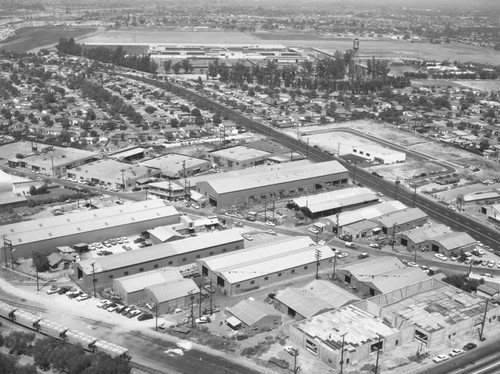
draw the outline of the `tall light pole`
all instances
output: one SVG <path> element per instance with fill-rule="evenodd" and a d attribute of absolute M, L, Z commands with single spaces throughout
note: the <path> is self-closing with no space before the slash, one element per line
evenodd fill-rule
<path fill-rule="evenodd" d="M 381 336 L 382 335 L 378 334 L 377 355 L 376 360 L 376 364 L 374 370 L 374 374 L 376 374 L 378 373 L 379 359 L 381 348 Z"/>

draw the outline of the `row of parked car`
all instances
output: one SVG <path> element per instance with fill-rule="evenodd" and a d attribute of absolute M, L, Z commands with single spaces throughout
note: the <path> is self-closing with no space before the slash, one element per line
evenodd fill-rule
<path fill-rule="evenodd" d="M 137 316 L 139 321 L 149 320 L 153 318 L 152 314 L 133 307 L 130 307 L 122 304 L 116 303 L 110 300 L 103 300 L 97 304 L 98 308 L 104 309 L 111 313 L 114 312 L 120 314 L 129 318 L 133 318 Z"/>
<path fill-rule="evenodd" d="M 91 296 L 73 287 L 64 287 L 52 286 L 48 291 L 47 289 L 47 294 L 51 295 L 56 293 L 61 295 L 65 294 L 68 298 L 72 299 L 76 299 L 76 301 L 83 301 L 91 298 Z"/>
<path fill-rule="evenodd" d="M 478 346 L 474 343 L 468 343 L 462 348 L 464 349 L 457 348 L 453 349 L 448 355 L 444 354 L 442 354 L 438 355 L 433 358 L 433 362 L 438 363 L 448 360 L 451 357 L 455 357 L 460 355 L 465 352 L 463 351 L 468 351 L 473 349 L 477 347 Z"/>

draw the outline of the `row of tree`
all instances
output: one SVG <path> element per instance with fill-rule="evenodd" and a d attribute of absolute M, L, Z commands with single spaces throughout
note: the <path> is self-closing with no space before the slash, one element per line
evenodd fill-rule
<path fill-rule="evenodd" d="M 128 55 L 121 45 L 113 49 L 101 46 L 93 48 L 85 48 L 81 45 L 76 43 L 73 38 L 60 38 L 58 45 L 56 47 L 60 52 L 76 56 L 82 56 L 87 58 L 105 63 L 108 63 L 153 74 L 157 72 L 158 65 L 147 55 Z"/>
<path fill-rule="evenodd" d="M 17 374 L 37 374 L 36 366 L 44 371 L 51 370 L 61 373 L 78 374 L 128 374 L 132 371 L 128 360 L 124 358 L 112 358 L 108 355 L 102 354 L 88 354 L 81 348 L 50 337 L 45 337 L 37 340 L 34 332 L 13 331 L 8 335 L 4 337 L 0 334 L 0 346 L 3 345 L 8 348 L 10 356 L 0 354 L 0 373 Z M 32 357 L 35 365 L 21 367 L 16 364 L 16 356 L 25 355 Z"/>

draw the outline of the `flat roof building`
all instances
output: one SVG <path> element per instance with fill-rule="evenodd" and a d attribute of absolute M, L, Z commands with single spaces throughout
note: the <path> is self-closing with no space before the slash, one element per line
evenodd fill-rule
<path fill-rule="evenodd" d="M 199 300 L 200 289 L 192 279 L 183 279 L 176 279 L 163 283 L 149 286 L 144 289 L 144 300 L 151 305 L 156 305 L 158 314 L 172 313 L 175 309 L 179 308 L 181 309 L 186 308 L 190 305 L 192 296 L 195 300 Z"/>
<path fill-rule="evenodd" d="M 234 229 L 209 233 L 172 242 L 152 246 L 93 259 L 84 260 L 73 265 L 75 279 L 81 283 L 83 288 L 88 289 L 92 287 L 94 278 L 97 287 L 109 286 L 114 279 L 164 267 L 177 267 L 193 263 L 198 259 L 228 252 L 244 249 L 244 239 Z"/>
<path fill-rule="evenodd" d="M 285 198 L 340 185 L 347 183 L 348 171 L 337 161 L 330 161 L 312 164 L 307 161 L 297 161 L 297 162 L 275 165 L 270 165 L 192 178 L 189 181 L 191 187 L 209 199 L 210 204 L 221 207 L 258 202 L 265 198 Z"/>
<path fill-rule="evenodd" d="M 144 289 L 148 287 L 168 282 L 174 280 L 184 279 L 178 269 L 170 267 L 166 267 L 144 272 L 113 279 L 112 286 L 113 290 L 120 296 L 124 304 L 131 305 L 129 304 L 134 304 L 144 299 Z"/>
<path fill-rule="evenodd" d="M 211 169 L 211 161 L 182 154 L 171 153 L 166 155 L 161 156 L 148 160 L 142 161 L 139 165 L 160 170 L 162 175 L 168 178 L 174 179 L 190 177 L 207 171 Z"/>
<path fill-rule="evenodd" d="M 481 297 L 473 295 L 434 278 L 428 278 L 427 280 L 381 295 L 356 303 L 356 307 L 373 312 L 385 321 L 388 325 L 399 329 L 405 341 L 417 341 L 428 350 L 446 344 L 450 344 L 452 340 L 463 342 L 473 338 L 477 338 L 477 332 L 484 320 L 486 332 L 489 325 L 498 324 L 497 320 L 500 308 L 497 304 L 489 303 L 485 316 L 486 301 Z"/>
<path fill-rule="evenodd" d="M 379 218 L 377 221 L 379 223 L 382 233 L 386 235 L 392 235 L 397 232 L 404 231 L 420 226 L 423 226 L 428 220 L 428 215 L 419 208 L 409 208 L 404 210 L 391 213 Z"/>
<path fill-rule="evenodd" d="M 314 280 L 301 288 L 288 287 L 277 292 L 273 299 L 273 304 L 277 310 L 286 315 L 297 320 L 306 319 L 333 309 L 337 309 L 344 306 L 359 300 L 359 297 L 328 281 L 320 280 Z"/>
<path fill-rule="evenodd" d="M 269 331 L 277 327 L 281 324 L 281 314 L 270 306 L 260 301 L 252 299 L 245 299 L 231 307 L 226 307 L 225 311 L 229 318 L 226 319 L 226 323 L 235 328 L 245 333 L 249 336 L 265 331 Z"/>
<path fill-rule="evenodd" d="M 346 210 L 350 210 L 362 207 L 368 205 L 379 203 L 379 197 L 374 193 L 366 188 L 354 187 L 349 187 L 349 188 L 321 193 L 314 195 L 302 196 L 293 199 L 293 205 L 304 213 L 307 217 L 314 219 L 325 216 L 329 216 Z"/>
<path fill-rule="evenodd" d="M 380 294 L 387 293 L 410 284 L 414 284 L 429 278 L 420 268 L 408 267 L 397 258 L 385 257 L 380 257 L 366 260 L 341 267 L 336 272 L 337 277 L 362 295 L 367 296 L 374 296 Z"/>
<path fill-rule="evenodd" d="M 389 164 L 402 162 L 406 162 L 406 154 L 403 152 L 401 152 L 388 148 L 377 146 L 362 145 L 362 146 L 352 148 L 352 153 L 365 159 L 383 164 Z"/>
<path fill-rule="evenodd" d="M 344 363 L 344 369 L 348 371 L 349 365 L 356 365 L 369 359 L 372 353 L 379 349 L 388 351 L 397 347 L 400 343 L 400 332 L 396 329 L 385 324 L 382 319 L 352 305 L 336 310 L 332 310 L 298 322 L 290 326 L 290 339 L 298 349 L 304 349 L 335 370 L 339 370 L 342 356 Z"/>
<path fill-rule="evenodd" d="M 342 212 L 337 215 L 328 216 L 320 219 L 320 222 L 325 223 L 327 232 L 331 232 L 336 233 L 338 227 L 339 234 L 345 234 L 344 229 L 347 229 L 348 226 L 358 222 L 374 219 L 391 213 L 406 209 L 406 205 L 396 200 L 394 201 L 389 201 L 350 211 Z"/>
<path fill-rule="evenodd" d="M 14 158 L 8 159 L 9 166 L 26 168 L 34 172 L 44 174 L 50 176 L 65 176 L 68 169 L 80 166 L 88 162 L 100 159 L 100 153 L 74 148 L 69 148 L 54 146 L 52 145 L 48 146 L 36 143 L 32 143 L 32 148 L 30 154 L 24 156 L 22 159 Z"/>
<path fill-rule="evenodd" d="M 111 159 L 104 159 L 67 170 L 68 177 L 73 178 L 79 181 L 91 182 L 97 185 L 102 185 L 108 187 L 122 189 L 127 189 L 135 187 L 139 181 L 147 181 L 151 177 L 160 176 L 159 170 L 139 165 L 121 162 Z"/>
<path fill-rule="evenodd" d="M 321 272 L 331 269 L 331 263 L 335 254 L 329 246 L 316 246 L 310 237 L 296 237 L 246 249 L 242 251 L 235 252 L 198 260 L 197 266 L 201 274 L 210 278 L 214 284 L 222 288 L 227 295 L 231 296 L 270 286 L 299 276 L 316 273 L 316 253 L 320 254 L 319 268 Z"/>
<path fill-rule="evenodd" d="M 209 158 L 213 164 L 215 164 L 223 168 L 238 169 L 242 169 L 260 165 L 263 165 L 272 154 L 266 151 L 260 150 L 240 145 L 213 151 L 208 154 Z"/>
<path fill-rule="evenodd" d="M 178 223 L 180 215 L 174 207 L 165 205 L 161 200 L 153 201 L 137 202 L 105 208 L 17 223 L 0 227 L 0 234 L 5 234 L 15 249 L 14 255 L 16 258 L 27 257 L 36 251 L 55 251 L 58 246 L 72 246 L 78 243 L 93 241 L 102 241 L 113 237 L 137 234 L 153 227 Z"/>

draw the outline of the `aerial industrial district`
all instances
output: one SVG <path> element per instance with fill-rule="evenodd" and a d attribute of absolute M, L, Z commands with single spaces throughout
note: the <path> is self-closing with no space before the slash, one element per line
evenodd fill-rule
<path fill-rule="evenodd" d="M 19 349 L 20 339 L 33 348 L 36 366 L 56 370 L 37 353 L 41 348 L 34 340 L 48 339 L 47 346 L 69 345 L 86 352 L 73 355 L 107 356 L 121 365 L 112 372 L 157 373 L 387 373 L 448 372 L 444 364 L 466 365 L 467 357 L 494 344 L 500 330 L 500 247 L 499 236 L 500 194 L 494 177 L 476 180 L 470 176 L 481 172 L 459 154 L 450 160 L 454 144 L 375 120 L 366 123 L 323 123 L 297 118 L 296 126 L 280 128 L 273 122 L 226 105 L 224 113 L 218 96 L 267 109 L 266 115 L 280 117 L 279 109 L 258 95 L 251 97 L 239 87 L 177 75 L 169 77 L 168 86 L 157 87 L 155 78 L 123 68 L 119 74 L 101 65 L 98 76 L 104 88 L 120 93 L 145 117 L 160 121 L 165 117 L 188 121 L 161 139 L 146 131 L 135 138 L 102 134 L 88 138 L 84 147 L 50 145 L 40 141 L 38 121 L 32 121 L 33 136 L 18 138 L 2 134 L 0 187 L 2 264 L 0 312 L 4 347 Z M 106 122 L 109 116 L 83 85 L 63 87 L 59 75 L 68 76 L 91 66 L 85 58 L 67 58 L 54 52 L 39 55 L 38 66 L 43 66 L 58 87 L 45 98 L 64 107 L 70 121 Z M 19 96 L 11 101 L 13 111 L 26 111 L 29 118 L 48 115 L 31 108 L 36 80 L 28 81 L 20 75 L 13 82 Z M 452 139 L 472 137 L 463 131 L 456 131 Z M 444 146 L 451 150 L 436 156 L 431 152 Z M 457 98 L 472 92 L 457 89 L 453 94 Z M 203 125 L 194 124 L 199 116 L 206 119 Z M 56 124 L 42 131 L 58 132 Z M 310 99 L 316 106 L 326 99 Z M 373 105 L 385 106 L 385 98 Z"/>

